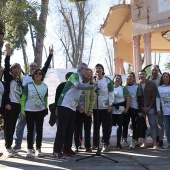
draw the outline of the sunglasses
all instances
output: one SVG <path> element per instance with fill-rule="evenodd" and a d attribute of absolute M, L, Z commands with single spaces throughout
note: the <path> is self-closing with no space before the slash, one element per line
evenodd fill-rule
<path fill-rule="evenodd" d="M 42 73 L 40 72 L 35 72 L 34 75 L 42 75 Z"/>

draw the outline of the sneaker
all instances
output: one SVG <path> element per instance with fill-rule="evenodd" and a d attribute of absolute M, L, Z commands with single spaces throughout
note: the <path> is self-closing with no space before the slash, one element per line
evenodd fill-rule
<path fill-rule="evenodd" d="M 131 141 L 129 148 L 135 148 L 135 141 Z"/>
<path fill-rule="evenodd" d="M 21 149 L 21 146 L 19 146 L 15 145 L 13 148 L 13 150 L 17 151 Z"/>
<path fill-rule="evenodd" d="M 79 152 L 78 147 L 76 147 L 75 152 Z"/>
<path fill-rule="evenodd" d="M 158 145 L 156 141 L 154 141 L 153 144 L 153 149 L 158 149 Z"/>
<path fill-rule="evenodd" d="M 139 138 L 137 142 L 139 146 L 143 144 L 143 138 Z M 136 140 L 135 139 L 135 141 L 136 141 Z"/>
<path fill-rule="evenodd" d="M 35 151 L 36 152 L 34 148 L 32 150 L 33 155 L 34 153 L 35 155 Z"/>
<path fill-rule="evenodd" d="M 93 145 L 91 149 L 93 150 L 97 150 L 99 148 L 95 145 Z"/>
<path fill-rule="evenodd" d="M 102 148 L 101 152 L 108 152 L 109 150 L 107 145 L 105 143 Z"/>
<path fill-rule="evenodd" d="M 129 146 L 126 140 L 122 140 L 121 145 L 123 147 L 128 147 Z"/>
<path fill-rule="evenodd" d="M 79 145 L 78 149 L 86 149 L 84 147 L 80 146 Z"/>
<path fill-rule="evenodd" d="M 158 146 L 159 148 L 163 148 L 163 141 L 158 140 L 160 141 L 159 142 Z"/>
<path fill-rule="evenodd" d="M 139 147 L 143 148 L 147 148 L 147 146 L 146 142 L 143 142 L 141 146 Z"/>
<path fill-rule="evenodd" d="M 26 158 L 30 158 L 33 157 L 32 153 L 33 155 L 32 150 L 33 149 L 28 149 L 27 151 Z"/>
<path fill-rule="evenodd" d="M 138 140 L 134 140 L 135 146 L 140 146 L 142 144 L 139 144 Z"/>
<path fill-rule="evenodd" d="M 74 156 L 78 154 L 79 153 L 77 153 L 72 150 L 68 151 L 63 151 L 63 155 L 66 156 Z"/>
<path fill-rule="evenodd" d="M 92 150 L 90 147 L 86 147 L 85 153 L 86 152 L 90 152 L 91 154 Z"/>
<path fill-rule="evenodd" d="M 14 152 L 13 153 L 11 149 L 6 149 L 6 157 L 10 158 L 8 157 L 14 157 L 16 154 Z"/>
<path fill-rule="evenodd" d="M 117 144 L 117 149 L 122 149 L 122 147 L 120 143 Z"/>
<path fill-rule="evenodd" d="M 170 148 L 170 144 L 168 143 L 162 147 L 165 149 L 166 149 Z"/>
<path fill-rule="evenodd" d="M 42 157 L 43 157 L 43 153 L 42 155 L 41 149 L 37 149 L 35 153 L 35 156 Z"/>
<path fill-rule="evenodd" d="M 65 159 L 65 156 L 60 152 L 56 153 L 54 152 L 53 151 L 52 156 L 58 159 Z"/>

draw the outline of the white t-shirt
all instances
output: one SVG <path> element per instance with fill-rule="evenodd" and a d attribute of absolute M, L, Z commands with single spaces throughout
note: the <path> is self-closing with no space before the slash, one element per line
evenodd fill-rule
<path fill-rule="evenodd" d="M 12 80 L 10 83 L 10 91 L 9 95 L 10 101 L 16 103 L 20 103 L 21 96 L 22 92 L 22 87 L 19 85 L 18 84 L 16 80 Z"/>
<path fill-rule="evenodd" d="M 27 99 L 25 105 L 25 111 L 40 111 L 45 109 L 45 100 L 44 100 L 45 98 L 48 94 L 48 89 L 47 85 L 43 83 L 40 85 L 38 85 L 31 83 L 29 83 L 24 87 L 23 94 L 27 96 Z M 35 87 L 33 86 L 35 85 Z M 36 89 L 34 88 L 36 87 Z M 37 91 L 35 90 L 37 89 Z M 38 90 L 38 94 L 37 93 Z M 39 94 L 39 96 L 37 95 Z M 40 98 L 38 97 L 40 96 Z M 41 100 L 39 99 L 41 98 Z"/>
<path fill-rule="evenodd" d="M 106 78 L 108 77 L 103 76 L 103 78 L 99 80 L 97 80 L 98 82 L 97 88 L 98 88 L 98 109 L 107 109 L 111 102 L 112 104 L 114 101 L 114 95 L 113 91 L 111 92 L 109 92 L 109 89 L 108 84 L 110 83 L 110 79 Z M 96 110 L 97 106 L 95 106 L 95 108 Z M 113 89 L 113 84 L 112 87 Z"/>
<path fill-rule="evenodd" d="M 138 106 L 137 97 L 142 95 L 139 87 L 137 86 L 139 85 L 134 84 L 130 86 L 127 86 L 128 92 L 129 90 L 130 98 L 130 108 L 138 109 Z"/>
<path fill-rule="evenodd" d="M 163 115 L 170 115 L 170 86 L 158 86 L 158 93 L 157 97 L 161 99 L 162 111 L 163 109 Z"/>
<path fill-rule="evenodd" d="M 118 86 L 120 87 L 115 88 L 117 87 L 114 87 L 114 103 L 116 104 L 121 103 L 125 101 L 125 97 L 129 96 L 129 93 L 127 88 L 123 86 Z M 112 111 L 112 114 L 121 114 L 125 111 L 125 107 L 123 106 L 119 106 L 119 109 L 116 109 L 114 105 Z"/>

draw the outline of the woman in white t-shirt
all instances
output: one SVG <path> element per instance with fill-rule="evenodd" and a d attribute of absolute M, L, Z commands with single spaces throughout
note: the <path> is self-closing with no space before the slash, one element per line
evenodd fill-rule
<path fill-rule="evenodd" d="M 111 79 L 108 77 L 104 76 L 104 68 L 101 64 L 97 64 L 95 67 L 95 69 L 94 73 L 96 77 L 96 81 L 98 82 L 97 89 L 97 100 L 96 105 L 93 111 L 93 145 L 92 149 L 97 149 L 97 148 L 99 144 L 99 133 L 100 125 L 102 125 L 102 133 L 103 131 L 102 144 L 103 142 L 102 152 L 107 152 L 110 138 L 111 128 L 111 117 L 112 105 L 114 101 L 114 96 L 113 91 L 114 91 L 113 87 L 113 83 Z"/>
<path fill-rule="evenodd" d="M 113 82 L 114 80 L 114 103 L 112 111 L 112 125 L 115 126 L 117 125 L 118 126 L 117 131 L 117 148 L 120 149 L 122 148 L 121 143 L 122 130 L 124 114 L 126 114 L 128 111 L 130 103 L 129 91 L 128 90 L 126 87 L 122 86 L 122 79 L 121 75 L 117 75 L 117 73 L 114 77 Z"/>
<path fill-rule="evenodd" d="M 156 100 L 157 112 L 158 116 L 159 115 L 163 114 L 163 118 L 166 130 L 167 142 L 167 144 L 163 147 L 166 149 L 170 147 L 170 74 L 166 72 L 165 71 L 162 75 L 160 83 L 158 87 L 158 92 Z M 162 109 L 161 107 L 162 105 Z"/>
<path fill-rule="evenodd" d="M 3 99 L 5 111 L 4 114 L 4 135 L 5 139 L 6 155 L 8 157 L 12 157 L 18 154 L 12 149 L 13 137 L 17 120 L 21 109 L 20 100 L 22 92 L 22 85 L 21 72 L 21 68 L 20 64 L 16 63 L 12 64 L 10 68 L 10 57 L 11 51 L 10 44 L 6 44 L 6 52 L 5 63 L 4 76 L 5 86 L 4 99 Z"/>
<path fill-rule="evenodd" d="M 136 128 L 136 123 L 137 117 L 139 120 L 139 116 L 141 120 L 142 118 L 142 112 L 143 100 L 142 93 L 139 86 L 136 83 L 135 73 L 133 72 L 131 72 L 127 74 L 126 82 L 125 83 L 125 88 L 126 86 L 129 92 L 130 98 L 130 106 L 128 111 L 127 114 L 124 115 L 123 128 L 123 136 L 121 145 L 124 146 L 128 146 L 127 140 L 128 130 L 128 126 L 131 118 L 133 130 L 132 140 L 129 147 L 131 148 L 135 148 L 135 143 L 137 143 L 137 139 L 140 137 L 144 138 L 145 136 L 145 132 L 146 130 L 141 131 L 141 132 L 139 135 Z"/>
<path fill-rule="evenodd" d="M 41 151 L 42 140 L 43 128 L 44 117 L 46 112 L 45 111 L 47 107 L 48 93 L 48 88 L 47 86 L 43 81 L 45 75 L 43 71 L 40 69 L 36 69 L 32 76 L 33 82 L 27 84 L 24 88 L 21 100 L 21 113 L 23 118 L 26 118 L 27 128 L 27 144 L 28 148 L 27 152 L 26 157 L 32 157 L 33 155 L 33 135 L 35 124 L 36 126 L 36 151 L 35 155 L 39 157 L 42 157 L 43 155 Z"/>

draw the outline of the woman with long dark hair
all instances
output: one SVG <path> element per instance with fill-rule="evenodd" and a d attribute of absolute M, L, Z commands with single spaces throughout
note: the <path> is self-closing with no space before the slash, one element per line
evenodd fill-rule
<path fill-rule="evenodd" d="M 113 79 L 114 83 L 114 103 L 112 113 L 112 125 L 115 126 L 117 125 L 118 126 L 117 131 L 117 148 L 120 149 L 122 148 L 121 143 L 120 144 L 121 140 L 122 130 L 124 115 L 127 114 L 129 108 L 130 102 L 129 92 L 127 88 L 123 86 L 122 85 L 122 79 L 121 75 L 116 74 Z"/>

